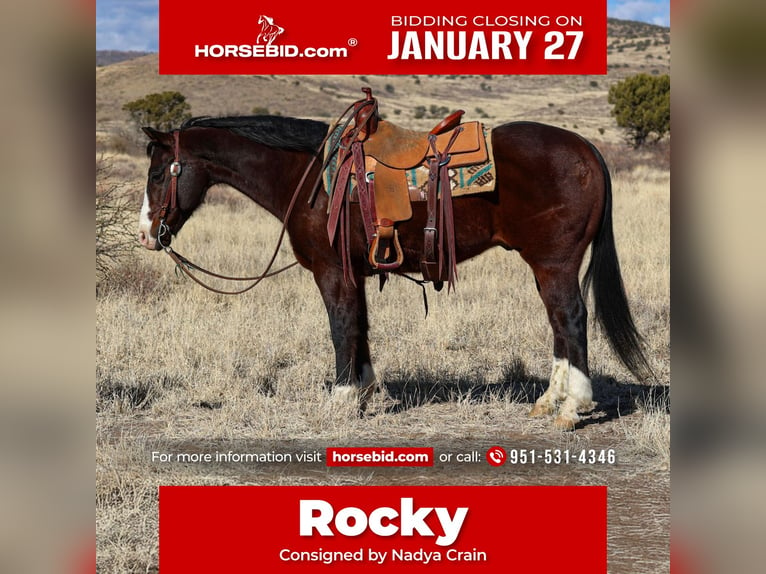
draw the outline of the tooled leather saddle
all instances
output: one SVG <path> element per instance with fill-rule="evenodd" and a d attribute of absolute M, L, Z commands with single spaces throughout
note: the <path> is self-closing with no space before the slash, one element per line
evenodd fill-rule
<path fill-rule="evenodd" d="M 457 277 L 456 266 L 453 202 L 448 169 L 488 162 L 487 145 L 482 125 L 478 122 L 461 123 L 464 110 L 459 110 L 449 115 L 428 132 L 419 132 L 401 128 L 379 117 L 377 100 L 372 96 L 371 88 L 363 88 L 366 97 L 353 104 L 353 122 L 340 132 L 335 148 L 336 157 L 332 158 L 334 173 L 329 191 L 331 196 L 328 208 L 327 232 L 331 245 L 338 237 L 345 278 L 354 282 L 350 272 L 349 235 L 349 215 L 351 202 L 359 204 L 369 250 L 368 261 L 373 268 L 383 273 L 397 271 L 404 259 L 396 224 L 412 217 L 411 201 L 425 201 L 427 214 L 420 267 L 424 281 L 431 281 L 438 291 L 445 281 L 452 287 Z M 422 165 L 428 167 L 428 183 L 426 197 L 411 193 L 406 176 L 406 171 Z"/>

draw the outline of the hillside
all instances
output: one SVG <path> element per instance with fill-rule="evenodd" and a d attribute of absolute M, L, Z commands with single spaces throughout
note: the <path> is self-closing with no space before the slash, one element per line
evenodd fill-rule
<path fill-rule="evenodd" d="M 144 56 L 151 52 L 133 51 L 109 50 L 96 50 L 96 66 L 99 67 L 133 59 Z"/>
<path fill-rule="evenodd" d="M 151 54 L 96 68 L 96 100 L 97 144 L 100 150 L 111 148 L 110 139 L 128 128 L 122 107 L 125 103 L 153 92 L 176 89 L 185 95 L 194 115 L 271 113 L 332 121 L 352 100 L 359 98 L 361 86 L 370 85 L 380 98 L 382 115 L 413 128 L 425 128 L 433 122 L 428 113 L 419 121 L 414 111 L 420 106 L 427 110 L 433 105 L 450 109 L 465 108 L 467 119 L 482 119 L 490 125 L 521 119 L 540 121 L 576 130 L 588 137 L 609 141 L 619 141 L 620 133 L 611 117 L 607 97 L 609 86 L 617 80 L 639 72 L 655 74 L 669 73 L 670 65 L 669 29 L 636 22 L 608 20 L 608 74 L 595 76 L 347 76 L 338 75 L 304 76 L 161 76 L 157 73 L 159 55 Z"/>

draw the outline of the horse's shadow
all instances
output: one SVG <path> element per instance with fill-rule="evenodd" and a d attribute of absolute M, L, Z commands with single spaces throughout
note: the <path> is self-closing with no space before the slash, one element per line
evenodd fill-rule
<path fill-rule="evenodd" d="M 527 403 L 531 406 L 547 389 L 549 380 L 530 374 L 522 360 L 515 358 L 503 371 L 501 378 L 494 382 L 487 382 L 482 375 L 459 375 L 443 372 L 430 372 L 420 368 L 412 372 L 396 373 L 388 375 L 382 385 L 391 403 L 384 409 L 385 413 L 399 413 L 423 405 L 463 401 L 479 404 L 495 400 L 510 400 L 517 403 Z M 601 423 L 634 413 L 644 405 L 657 405 L 669 412 L 669 388 L 664 385 L 637 384 L 617 380 L 610 376 L 597 373 L 592 375 L 593 400 L 596 404 L 594 410 L 577 425 L 581 427 L 596 423 Z"/>

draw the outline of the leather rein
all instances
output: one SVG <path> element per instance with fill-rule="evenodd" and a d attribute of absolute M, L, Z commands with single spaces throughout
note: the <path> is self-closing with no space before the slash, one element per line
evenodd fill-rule
<path fill-rule="evenodd" d="M 285 215 L 278 241 L 270 260 L 261 275 L 250 277 L 237 277 L 224 275 L 210 271 L 194 263 L 176 251 L 169 244 L 164 246 L 162 239 L 166 234 L 170 236 L 170 229 L 166 222 L 167 215 L 177 207 L 178 180 L 183 170 L 180 160 L 180 130 L 174 130 L 174 159 L 169 168 L 171 178 L 169 186 L 159 213 L 160 220 L 157 240 L 162 248 L 176 264 L 176 269 L 181 271 L 201 286 L 213 292 L 226 295 L 234 295 L 246 292 L 258 285 L 263 279 L 277 275 L 297 265 L 298 260 L 275 271 L 271 271 L 283 241 L 289 218 L 305 179 L 313 164 L 315 156 L 312 160 L 293 194 L 292 198 Z M 242 289 L 230 291 L 218 289 L 206 283 L 193 274 L 191 270 L 196 271 L 215 278 L 231 281 L 254 281 L 250 285 Z"/>

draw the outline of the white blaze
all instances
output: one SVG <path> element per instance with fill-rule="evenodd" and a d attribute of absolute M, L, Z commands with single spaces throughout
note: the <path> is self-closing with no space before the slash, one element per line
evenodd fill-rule
<path fill-rule="evenodd" d="M 146 247 L 152 249 L 156 242 L 156 238 L 151 235 L 151 228 L 152 222 L 148 215 L 150 211 L 148 193 L 148 188 L 145 190 L 143 202 L 139 217 L 139 229 L 138 227 L 139 241 Z"/>

